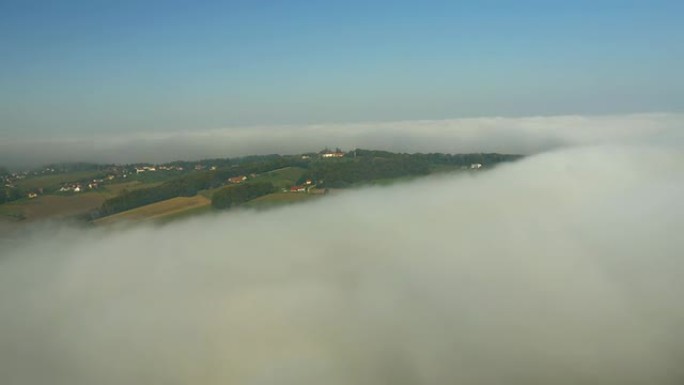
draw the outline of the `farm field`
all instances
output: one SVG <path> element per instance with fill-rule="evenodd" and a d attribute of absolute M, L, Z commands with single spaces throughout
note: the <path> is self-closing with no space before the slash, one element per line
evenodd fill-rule
<path fill-rule="evenodd" d="M 193 197 L 179 197 L 151 204 L 95 220 L 94 223 L 98 225 L 109 225 L 127 221 L 133 222 L 148 221 L 154 221 L 164 223 L 193 216 L 212 212 L 211 199 L 204 195 L 210 195 L 211 190 L 205 190 L 204 194 L 201 193 Z M 323 196 L 315 194 L 277 192 L 272 194 L 266 195 L 245 203 L 242 207 L 257 209 L 265 209 L 273 207 L 312 200 Z"/>
<path fill-rule="evenodd" d="M 108 198 L 118 195 L 125 190 L 131 191 L 146 188 L 154 187 L 159 185 L 163 182 L 149 183 L 144 183 L 140 181 L 131 181 L 122 183 L 110 184 L 104 185 L 104 190 L 108 196 Z"/>
<path fill-rule="evenodd" d="M 205 205 L 186 209 L 184 210 L 171 212 L 161 216 L 156 217 L 155 221 L 160 224 L 168 223 L 174 221 L 204 214 L 215 212 L 214 208 L 210 205 Z"/>
<path fill-rule="evenodd" d="M 95 220 L 94 223 L 100 225 L 111 224 L 124 221 L 138 221 L 162 219 L 168 216 L 175 215 L 179 215 L 187 211 L 196 209 L 211 205 L 211 200 L 201 195 L 197 195 L 192 197 L 178 197 L 140 207 Z"/>
<path fill-rule="evenodd" d="M 65 196 L 61 195 L 46 195 L 40 196 L 34 199 L 24 199 L 0 205 L 0 216 L 2 216 L 31 221 L 53 218 L 65 218 L 85 214 L 101 206 L 106 198 L 106 195 L 96 192 L 87 192 L 85 193 Z"/>
<path fill-rule="evenodd" d="M 303 175 L 306 170 L 299 167 L 287 167 L 276 170 L 269 171 L 261 174 L 252 179 L 249 179 L 248 182 L 269 182 L 278 188 L 288 187 L 296 184 L 297 180 Z"/>
<path fill-rule="evenodd" d="M 253 178 L 248 179 L 243 183 L 247 184 L 251 183 L 268 182 L 272 183 L 276 188 L 280 189 L 288 187 L 295 184 L 296 182 L 306 170 L 299 167 L 288 167 L 280 169 L 265 172 Z M 295 201 L 303 199 L 301 198 L 292 197 L 290 193 L 279 196 L 277 193 L 252 200 L 254 201 L 262 199 L 264 203 L 271 201 Z M 219 187 L 200 191 L 198 194 L 203 196 L 210 200 L 215 192 L 227 187 L 225 186 L 221 186 Z M 272 195 L 278 195 L 271 198 L 267 198 Z M 249 208 L 249 202 L 245 205 Z"/>
<path fill-rule="evenodd" d="M 106 185 L 98 190 L 73 194 L 46 194 L 33 199 L 22 199 L 0 205 L 0 217 L 5 219 L 30 221 L 50 219 L 61 219 L 85 214 L 100 207 L 105 200 L 119 194 L 124 190 L 133 190 L 155 186 L 160 183 L 144 183 L 137 181 Z M 51 183 L 61 183 L 67 180 L 73 181 L 76 175 L 83 177 L 89 173 L 70 173 L 58 175 L 33 178 L 22 182 L 24 187 L 28 186 L 47 186 Z"/>
<path fill-rule="evenodd" d="M 244 184 L 264 182 L 267 183 L 272 183 L 276 188 L 281 189 L 294 185 L 296 182 L 306 170 L 299 167 L 288 167 L 280 169 L 265 172 L 256 176 L 256 177 L 247 179 Z M 209 199 L 212 198 L 213 193 L 226 187 L 227 186 L 221 186 L 219 187 L 200 191 L 199 194 Z"/>
<path fill-rule="evenodd" d="M 24 189 L 28 190 L 42 188 L 56 187 L 64 183 L 75 182 L 77 181 L 91 179 L 101 174 L 101 172 L 95 171 L 84 171 L 80 172 L 75 172 L 60 174 L 31 177 L 24 179 L 17 183 L 18 186 Z"/>

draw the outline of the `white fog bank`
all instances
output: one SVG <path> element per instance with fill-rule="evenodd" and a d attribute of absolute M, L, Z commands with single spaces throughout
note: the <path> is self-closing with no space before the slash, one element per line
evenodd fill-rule
<path fill-rule="evenodd" d="M 512 384 L 684 384 L 684 311 L 681 296 L 684 291 L 684 204 L 684 154 L 679 146 L 642 146 L 599 146 L 546 153 L 478 174 L 423 179 L 407 184 L 356 191 L 307 204 L 263 212 L 231 212 L 158 227 L 139 227 L 123 230 L 42 229 L 4 250 L 0 259 L 0 371 L 3 384 Z"/>
<path fill-rule="evenodd" d="M 362 148 L 406 152 L 431 152 L 464 153 L 493 152 L 523 154 L 534 154 L 564 147 L 619 143 L 638 143 L 644 140 L 670 141 L 674 137 L 683 141 L 684 114 L 668 113 L 595 116 L 562 116 L 510 118 L 498 117 L 412 121 L 252 127 L 237 127 L 205 131 L 103 135 L 87 134 L 72 139 L 56 135 L 39 139 L 0 138 L 0 165 L 15 167 L 40 166 L 51 162 L 84 161 L 103 163 L 165 162 L 176 160 L 191 160 L 232 157 L 256 154 L 290 154 L 317 151 L 326 147 L 347 149 Z"/>

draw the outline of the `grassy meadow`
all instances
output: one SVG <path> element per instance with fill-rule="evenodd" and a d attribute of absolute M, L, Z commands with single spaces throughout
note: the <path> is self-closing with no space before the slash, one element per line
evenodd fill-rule
<path fill-rule="evenodd" d="M 187 211 L 194 210 L 201 208 L 211 207 L 211 200 L 199 194 L 192 197 L 178 197 L 154 203 L 98 219 L 94 221 L 95 224 L 102 225 L 111 224 L 124 221 L 141 221 L 162 219 L 169 216 L 179 215 Z"/>

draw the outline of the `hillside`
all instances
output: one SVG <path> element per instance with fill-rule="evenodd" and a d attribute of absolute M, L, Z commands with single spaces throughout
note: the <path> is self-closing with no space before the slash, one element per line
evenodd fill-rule
<path fill-rule="evenodd" d="M 94 219 L 97 224 L 180 217 L 213 210 L 210 206 L 214 195 L 234 185 L 271 185 L 275 192 L 256 197 L 241 198 L 238 205 L 253 208 L 265 208 L 313 199 L 322 195 L 331 188 L 337 189 L 376 184 L 388 184 L 436 173 L 451 172 L 478 172 L 495 166 L 500 163 L 519 159 L 520 155 L 492 154 L 413 154 L 357 149 L 349 152 L 324 150 L 320 152 L 294 155 L 273 155 L 204 160 L 193 162 L 173 162 L 164 164 L 96 165 L 84 164 L 49 166 L 29 172 L 4 175 L 6 203 L 0 205 L 0 216 L 17 221 L 76 217 L 86 220 Z"/>

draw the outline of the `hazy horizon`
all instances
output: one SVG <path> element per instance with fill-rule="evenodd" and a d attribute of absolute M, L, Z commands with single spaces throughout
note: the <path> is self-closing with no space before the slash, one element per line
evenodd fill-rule
<path fill-rule="evenodd" d="M 0 142 L 0 165 L 15 168 L 37 167 L 51 163 L 81 161 L 99 163 L 160 163 L 178 160 L 195 160 L 269 154 L 294 154 L 338 147 L 348 150 L 362 148 L 412 153 L 419 152 L 468 153 L 493 152 L 531 155 L 559 148 L 618 142 L 635 142 L 661 137 L 665 140 L 680 136 L 684 125 L 684 114 L 664 113 L 651 114 L 538 116 L 522 117 L 488 117 L 436 120 L 371 122 L 235 127 L 202 131 L 191 130 L 160 133 L 148 132 L 112 135 L 103 134 L 57 139 L 42 139 L 7 140 Z"/>
<path fill-rule="evenodd" d="M 162 133 L 186 130 L 202 132 L 220 127 L 310 125 L 320 122 L 352 122 L 466 118 L 484 116 L 616 115 L 651 112 L 684 113 L 684 81 L 679 69 L 684 67 L 684 33 L 679 16 L 684 12 L 683 2 L 666 0 L 542 2 L 505 0 L 482 2 L 422 1 L 296 1 L 280 2 L 123 0 L 117 2 L 65 0 L 61 1 L 4 1 L 0 6 L 2 60 L 0 64 L 0 140 L 47 138 L 53 140 L 93 135 L 128 135 L 140 132 Z"/>

